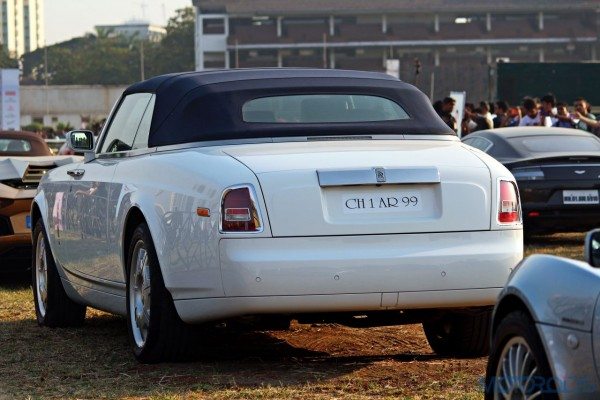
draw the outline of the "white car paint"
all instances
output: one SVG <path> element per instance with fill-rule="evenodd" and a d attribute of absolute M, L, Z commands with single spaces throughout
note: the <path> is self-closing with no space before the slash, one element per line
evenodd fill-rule
<path fill-rule="evenodd" d="M 502 226 L 497 223 L 498 204 L 497 181 L 502 178 L 514 181 L 510 172 L 497 162 L 450 137 L 438 136 L 412 140 L 308 141 L 300 139 L 294 142 L 170 147 L 134 153 L 122 158 L 101 159 L 56 169 L 44 179 L 35 200 L 48 233 L 51 248 L 69 295 L 90 306 L 124 315 L 126 311 L 124 259 L 127 244 L 122 242 L 127 218 L 133 208 L 140 209 L 148 223 L 166 286 L 175 300 L 176 309 L 185 321 L 196 322 L 260 313 L 286 313 L 452 307 L 493 305 L 511 270 L 522 257 L 522 224 Z M 372 215 L 354 218 L 334 210 L 342 193 L 356 188 L 332 189 L 319 187 L 316 170 L 383 167 L 400 168 L 431 165 L 439 170 L 441 183 L 433 187 L 414 185 L 428 200 L 422 206 L 434 209 L 420 215 Z M 264 229 L 257 233 L 219 233 L 221 197 L 225 188 L 246 183 L 255 189 Z M 69 177 L 65 172 L 76 167 L 86 171 L 82 179 Z M 210 208 L 210 218 L 200 217 L 196 212 L 199 207 Z"/>

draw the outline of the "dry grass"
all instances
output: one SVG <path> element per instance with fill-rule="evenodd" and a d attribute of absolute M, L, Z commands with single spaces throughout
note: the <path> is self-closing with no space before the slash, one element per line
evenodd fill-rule
<path fill-rule="evenodd" d="M 250 334 L 226 334 L 210 338 L 211 356 L 200 362 L 180 364 L 142 365 L 135 362 L 128 349 L 124 319 L 89 310 L 86 326 L 80 329 L 42 329 L 35 324 L 31 292 L 26 282 L 14 280 L 0 283 L 0 398 L 34 398 L 217 399 L 339 399 L 389 398 L 398 399 L 482 399 L 478 382 L 484 374 L 486 359 L 467 360 L 445 359 L 432 354 L 419 325 L 363 329 L 354 329 L 332 325 L 294 325 L 289 332 L 262 332 Z M 581 258 L 583 235 L 573 234 L 541 238 L 527 247 L 527 253 L 538 252 Z"/>

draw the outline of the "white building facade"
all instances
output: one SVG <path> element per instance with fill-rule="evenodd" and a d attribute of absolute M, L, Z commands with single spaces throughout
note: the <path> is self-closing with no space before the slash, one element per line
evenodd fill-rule
<path fill-rule="evenodd" d="M 0 42 L 8 51 L 11 56 L 19 57 L 25 53 L 33 51 L 45 45 L 44 24 L 44 0 L 1 0 L 0 15 L 0 19 L 2 22 L 2 29 L 0 29 Z"/>
<path fill-rule="evenodd" d="M 117 25 L 97 25 L 95 30 L 101 30 L 106 32 L 110 35 L 120 35 L 145 41 L 158 42 L 166 35 L 166 28 L 162 26 L 150 24 L 146 22 L 133 21 L 128 23 Z"/>

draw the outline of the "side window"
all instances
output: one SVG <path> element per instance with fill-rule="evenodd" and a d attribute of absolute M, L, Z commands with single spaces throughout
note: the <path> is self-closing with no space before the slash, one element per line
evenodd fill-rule
<path fill-rule="evenodd" d="M 150 101 L 153 96 L 151 93 L 137 93 L 126 96 L 122 102 L 116 114 L 113 118 L 103 142 L 101 150 L 101 153 L 111 153 L 132 150 L 135 138 L 143 116 Z"/>
<path fill-rule="evenodd" d="M 148 141 L 154 108 L 156 96 L 154 94 L 147 106 L 144 114 L 136 134 L 132 148 L 134 150 L 148 148 Z"/>

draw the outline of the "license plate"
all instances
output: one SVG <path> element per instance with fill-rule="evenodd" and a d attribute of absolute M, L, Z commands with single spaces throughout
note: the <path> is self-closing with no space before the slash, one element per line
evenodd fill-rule
<path fill-rule="evenodd" d="M 421 192 L 415 191 L 388 191 L 390 192 L 366 193 L 355 193 L 346 195 L 342 197 L 342 206 L 343 212 L 347 214 L 364 213 L 387 213 L 410 212 L 421 211 L 423 207 L 422 203 L 423 201 Z"/>
<path fill-rule="evenodd" d="M 575 204 L 579 205 L 586 204 L 600 204 L 599 190 L 563 190 L 563 202 L 565 205 L 570 204 Z"/>
<path fill-rule="evenodd" d="M 32 229 L 31 217 L 32 216 L 28 215 L 25 217 L 26 227 L 26 228 L 31 229 Z"/>

